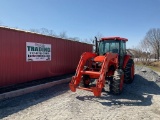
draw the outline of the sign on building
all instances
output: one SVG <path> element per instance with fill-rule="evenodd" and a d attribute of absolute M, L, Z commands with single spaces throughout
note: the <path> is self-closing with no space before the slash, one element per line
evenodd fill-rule
<path fill-rule="evenodd" d="M 51 61 L 51 44 L 36 43 L 32 42 L 26 42 L 26 59 L 27 63 L 29 61 Z"/>

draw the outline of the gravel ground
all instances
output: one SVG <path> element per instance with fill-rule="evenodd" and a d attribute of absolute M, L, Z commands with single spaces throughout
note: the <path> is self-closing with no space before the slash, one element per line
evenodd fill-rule
<path fill-rule="evenodd" d="M 102 93 L 101 97 L 97 98 L 93 96 L 93 93 L 86 91 L 78 90 L 74 93 L 69 90 L 68 84 L 64 84 L 60 85 L 47 89 L 17 97 L 0 101 L 0 119 L 9 120 L 71 120 L 69 119 L 78 120 L 133 120 L 139 120 L 143 119 L 148 120 L 160 120 L 160 79 L 158 75 L 149 69 L 140 67 L 136 67 L 136 72 L 134 81 L 132 84 L 126 85 L 125 84 L 123 92 L 121 95 L 117 96 L 110 95 L 107 91 Z"/>

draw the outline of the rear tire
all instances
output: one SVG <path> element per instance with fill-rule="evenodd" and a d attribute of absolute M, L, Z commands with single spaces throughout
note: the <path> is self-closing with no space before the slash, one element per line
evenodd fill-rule
<path fill-rule="evenodd" d="M 130 58 L 125 68 L 124 73 L 124 83 L 129 84 L 131 84 L 133 82 L 134 78 L 134 61 L 131 59 Z"/>
<path fill-rule="evenodd" d="M 113 94 L 117 95 L 121 94 L 123 87 L 124 73 L 121 69 L 117 69 L 116 71 L 115 69 L 114 75 L 112 80 L 110 80 L 110 92 Z"/>

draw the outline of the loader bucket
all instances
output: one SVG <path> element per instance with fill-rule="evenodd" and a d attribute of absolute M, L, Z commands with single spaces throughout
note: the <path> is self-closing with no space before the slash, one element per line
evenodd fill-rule
<path fill-rule="evenodd" d="M 70 89 L 72 92 L 76 92 L 76 86 L 74 84 L 70 83 L 69 84 Z"/>
<path fill-rule="evenodd" d="M 91 88 L 94 94 L 94 96 L 99 97 L 101 96 L 101 93 L 102 89 L 96 87 L 92 87 L 94 88 Z"/>

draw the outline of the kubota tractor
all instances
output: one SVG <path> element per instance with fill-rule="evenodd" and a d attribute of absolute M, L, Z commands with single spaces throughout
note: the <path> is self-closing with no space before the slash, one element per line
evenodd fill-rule
<path fill-rule="evenodd" d="M 132 82 L 134 78 L 134 62 L 131 57 L 130 55 L 127 55 L 126 50 L 126 43 L 129 39 L 118 37 L 109 37 L 105 38 L 101 38 L 98 42 L 96 37 L 95 53 L 88 52 L 82 53 L 81 58 L 77 67 L 75 76 L 73 76 L 71 81 L 69 84 L 71 91 L 75 92 L 77 87 L 77 89 L 81 89 L 91 91 L 94 93 L 94 96 L 101 96 L 102 89 L 103 89 L 107 82 L 109 85 L 109 89 L 111 93 L 116 94 L 116 95 L 121 93 L 123 88 L 123 83 L 132 83 Z"/>

